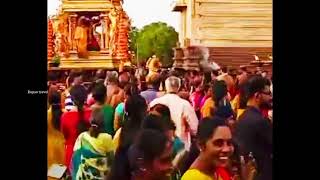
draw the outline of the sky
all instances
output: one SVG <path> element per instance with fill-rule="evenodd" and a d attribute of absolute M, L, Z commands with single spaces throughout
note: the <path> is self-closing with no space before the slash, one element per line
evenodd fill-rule
<path fill-rule="evenodd" d="M 178 33 L 179 31 L 179 13 L 171 11 L 171 3 L 175 0 L 124 0 L 123 8 L 124 8 L 128 15 L 132 20 L 132 25 L 141 28 L 145 25 L 155 22 L 162 21 L 175 28 Z M 47 0 L 48 2 L 48 15 L 52 15 L 56 14 L 56 12 L 59 6 L 60 2 L 60 0 Z"/>

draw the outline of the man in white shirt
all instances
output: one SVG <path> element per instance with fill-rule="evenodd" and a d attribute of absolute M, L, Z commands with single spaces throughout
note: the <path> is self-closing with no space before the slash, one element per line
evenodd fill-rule
<path fill-rule="evenodd" d="M 166 94 L 163 96 L 155 99 L 149 104 L 150 108 L 157 104 L 162 104 L 167 106 L 170 110 L 171 115 L 171 119 L 175 122 L 176 128 L 176 135 L 184 142 L 186 150 L 190 150 L 191 142 L 191 136 L 195 136 L 197 132 L 198 124 L 198 120 L 195 111 L 190 103 L 190 102 L 179 97 L 177 94 L 181 85 L 180 79 L 174 76 L 171 76 L 166 79 L 165 83 L 166 89 Z"/>

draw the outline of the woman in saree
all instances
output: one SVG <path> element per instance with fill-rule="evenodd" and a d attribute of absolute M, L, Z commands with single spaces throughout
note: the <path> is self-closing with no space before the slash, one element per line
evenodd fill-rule
<path fill-rule="evenodd" d="M 113 142 L 116 150 L 115 156 L 115 160 L 112 166 L 110 176 L 109 178 L 112 180 L 125 180 L 130 179 L 130 173 L 128 170 L 128 155 L 127 157 L 128 150 L 131 145 L 136 138 L 140 131 L 143 120 L 146 115 L 147 111 L 147 105 L 145 100 L 141 95 L 134 94 L 127 99 L 125 103 L 125 117 L 126 119 L 123 125 L 115 134 Z"/>
<path fill-rule="evenodd" d="M 236 113 L 236 120 L 240 119 L 239 118 L 244 112 L 246 108 L 247 101 L 246 92 L 246 84 L 242 84 L 240 88 L 239 87 L 239 92 L 236 96 L 232 101 L 231 103 L 233 111 Z"/>
<path fill-rule="evenodd" d="M 138 94 L 136 85 L 131 84 L 127 84 L 124 88 L 124 98 L 123 102 L 119 103 L 115 109 L 114 116 L 114 130 L 116 131 L 122 127 L 124 123 L 125 118 L 125 114 L 124 107 L 126 100 L 133 95 L 137 95 Z M 120 130 L 117 135 L 118 139 L 120 134 Z"/>
<path fill-rule="evenodd" d="M 247 86 L 246 83 L 249 76 L 245 73 L 243 73 L 237 76 L 236 85 L 237 89 L 236 87 L 237 94 L 233 100 L 231 102 L 232 108 L 233 110 L 236 114 L 236 120 L 238 120 L 241 115 L 242 115 L 246 108 L 247 101 L 246 94 L 246 90 Z"/>
<path fill-rule="evenodd" d="M 71 111 L 65 112 L 62 114 L 61 119 L 61 132 L 63 133 L 65 140 L 65 164 L 68 168 L 69 167 L 73 152 L 74 145 L 78 136 L 83 132 L 87 131 L 87 130 L 90 126 L 89 120 L 90 120 L 91 113 L 91 109 L 90 108 L 85 106 L 85 102 L 87 97 L 87 91 L 84 86 L 80 85 L 74 85 L 70 90 L 71 99 L 73 100 L 75 106 Z"/>
<path fill-rule="evenodd" d="M 103 112 L 100 110 L 95 110 L 92 114 L 91 122 L 91 126 L 88 131 L 81 133 L 78 137 L 75 144 L 71 167 L 72 179 L 104 179 L 109 172 L 112 162 L 114 158 L 114 149 L 111 135 L 104 133 L 103 134 L 104 128 L 103 124 L 104 120 Z"/>
<path fill-rule="evenodd" d="M 198 119 L 200 119 L 201 115 L 200 109 L 200 105 L 201 99 L 202 99 L 204 95 L 202 85 L 202 78 L 200 76 L 196 76 L 193 80 L 191 86 L 192 84 L 192 89 L 194 89 L 194 92 L 192 92 L 189 98 L 189 100 L 191 103 L 196 112 Z"/>
<path fill-rule="evenodd" d="M 176 127 L 174 123 L 171 119 L 171 115 L 170 110 L 166 105 L 161 104 L 157 104 L 151 108 L 149 112 L 149 114 L 144 120 L 142 127 L 146 129 L 147 128 L 151 129 L 157 127 L 162 131 L 168 136 L 169 140 L 173 140 L 173 157 L 175 157 L 180 151 L 184 150 L 184 144 L 179 137 L 177 137 L 175 133 Z M 153 116 L 151 115 L 159 116 L 159 119 Z M 147 120 L 150 119 L 149 121 Z"/>
<path fill-rule="evenodd" d="M 201 109 L 205 103 L 207 99 L 211 98 L 212 96 L 212 87 L 211 89 L 212 85 L 210 84 L 205 84 L 203 88 L 204 94 L 204 95 L 200 102 L 200 111 Z"/>
<path fill-rule="evenodd" d="M 182 180 L 195 180 L 193 179 L 202 180 L 231 180 L 231 172 L 227 169 L 229 169 L 231 160 L 231 156 L 233 155 L 234 149 L 232 138 L 231 130 L 225 122 L 225 120 L 217 117 L 203 121 L 202 121 L 199 127 L 197 137 L 198 142 L 198 146 L 200 150 L 200 153 L 189 169 L 186 171 L 182 177 Z"/>
<path fill-rule="evenodd" d="M 48 141 L 47 148 L 48 146 L 47 152 L 48 158 L 47 162 L 48 164 L 48 168 L 53 164 L 64 164 L 65 154 L 64 150 L 64 146 L 65 140 L 63 134 L 59 131 L 60 127 L 60 118 L 62 114 L 61 105 L 61 97 L 59 92 L 50 88 L 49 91 L 48 98 L 49 96 L 49 100 L 48 119 L 47 117 L 48 122 L 47 126 L 48 130 Z"/>
<path fill-rule="evenodd" d="M 224 80 L 218 80 L 214 82 L 212 90 L 213 92 L 212 97 L 207 99 L 202 108 L 201 111 L 202 118 L 210 117 L 210 118 L 214 116 L 218 112 L 221 114 L 218 114 L 224 118 L 226 117 L 224 116 L 229 116 L 226 118 L 228 118 L 234 115 L 232 108 L 232 107 L 229 100 L 227 86 Z"/>
<path fill-rule="evenodd" d="M 159 131 L 152 129 L 143 129 L 139 134 L 129 149 L 127 155 L 128 166 L 127 167 L 130 174 L 127 179 L 136 180 L 171 180 L 171 175 L 173 167 L 171 160 L 172 152 L 172 143 L 165 134 Z"/>

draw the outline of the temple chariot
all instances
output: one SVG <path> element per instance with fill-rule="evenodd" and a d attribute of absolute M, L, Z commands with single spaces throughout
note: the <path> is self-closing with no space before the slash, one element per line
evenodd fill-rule
<path fill-rule="evenodd" d="M 122 7 L 122 0 L 117 0 L 63 0 L 58 13 L 54 16 L 48 18 L 48 70 L 61 70 L 80 69 L 84 70 L 107 69 L 116 69 L 122 66 L 130 66 L 131 62 L 131 55 L 129 51 L 129 42 L 130 20 L 128 16 Z"/>

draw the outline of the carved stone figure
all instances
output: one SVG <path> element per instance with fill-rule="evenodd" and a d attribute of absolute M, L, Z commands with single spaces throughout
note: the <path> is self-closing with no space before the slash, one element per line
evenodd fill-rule
<path fill-rule="evenodd" d="M 101 25 L 103 30 L 102 32 L 103 32 L 102 36 L 104 37 L 104 45 L 103 47 L 107 49 L 109 48 L 110 42 L 110 26 L 111 22 L 108 16 L 107 15 L 103 15 L 103 17 L 101 21 Z"/>
<path fill-rule="evenodd" d="M 55 34 L 55 54 L 61 56 L 68 56 L 68 47 L 69 49 L 68 42 L 68 31 L 67 27 L 68 27 L 67 21 L 62 17 L 59 22 L 58 24 L 57 31 Z"/>
<path fill-rule="evenodd" d="M 109 28 L 109 47 L 113 52 L 115 44 L 116 40 L 117 27 L 118 23 L 118 15 L 117 10 L 113 7 L 108 15 L 110 21 Z"/>

